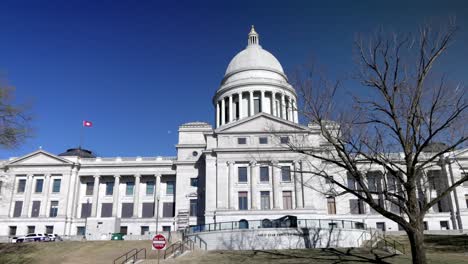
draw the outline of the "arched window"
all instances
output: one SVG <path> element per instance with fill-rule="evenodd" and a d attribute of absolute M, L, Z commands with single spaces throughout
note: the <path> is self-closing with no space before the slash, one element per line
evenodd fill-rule
<path fill-rule="evenodd" d="M 243 219 L 239 221 L 239 229 L 248 229 L 249 227 L 248 221 L 244 219 Z"/>

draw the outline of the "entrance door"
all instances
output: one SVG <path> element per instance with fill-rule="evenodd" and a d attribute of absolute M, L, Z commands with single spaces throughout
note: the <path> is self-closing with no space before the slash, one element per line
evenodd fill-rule
<path fill-rule="evenodd" d="M 376 224 L 376 228 L 382 231 L 386 231 L 386 229 L 385 222 L 377 222 Z"/>

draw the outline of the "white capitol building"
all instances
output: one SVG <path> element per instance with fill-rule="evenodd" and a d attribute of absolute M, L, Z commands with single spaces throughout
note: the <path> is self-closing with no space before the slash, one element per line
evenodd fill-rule
<path fill-rule="evenodd" d="M 300 171 L 307 171 L 309 164 L 320 162 L 287 149 L 287 142 L 301 138 L 305 148 L 320 151 L 325 145 L 318 128 L 300 124 L 296 110 L 297 96 L 295 89 L 290 85 L 281 65 L 275 57 L 260 46 L 258 35 L 253 28 L 248 36 L 248 46 L 231 60 L 219 88 L 213 98 L 215 113 L 215 126 L 202 122 L 193 122 L 180 125 L 176 157 L 95 157 L 92 152 L 82 149 L 71 149 L 57 156 L 41 149 L 21 157 L 2 161 L 0 177 L 0 237 L 4 240 L 9 237 L 34 233 L 53 233 L 68 237 L 83 237 L 86 232 L 87 239 L 109 239 L 109 234 L 119 232 L 135 237 L 152 232 L 159 231 L 179 230 L 191 226 L 214 223 L 275 219 L 288 215 L 296 216 L 300 219 L 332 219 L 362 222 L 370 227 L 393 231 L 400 230 L 397 224 L 379 215 L 354 197 L 348 194 L 335 197 L 323 193 L 330 184 Z M 425 224 L 427 230 L 468 229 L 468 186 L 459 186 L 426 215 Z M 457 151 L 444 163 L 436 163 L 432 172 L 446 184 L 461 178 L 461 169 L 449 160 L 456 158 L 462 166 L 468 167 L 468 154 L 464 151 Z M 336 170 L 336 177 L 347 181 L 346 174 Z"/>

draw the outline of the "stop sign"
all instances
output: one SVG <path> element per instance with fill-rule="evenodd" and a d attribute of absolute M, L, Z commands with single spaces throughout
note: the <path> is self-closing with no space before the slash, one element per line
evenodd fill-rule
<path fill-rule="evenodd" d="M 158 234 L 153 237 L 152 244 L 153 250 L 161 250 L 165 248 L 166 244 L 166 239 L 162 234 Z"/>

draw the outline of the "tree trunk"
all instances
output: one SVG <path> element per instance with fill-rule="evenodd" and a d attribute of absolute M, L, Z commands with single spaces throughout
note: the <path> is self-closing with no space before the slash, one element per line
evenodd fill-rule
<path fill-rule="evenodd" d="M 422 229 L 420 225 L 419 227 L 407 232 L 411 247 L 412 261 L 413 264 L 426 264 L 426 254 L 424 246 L 424 242 L 423 227 Z"/>

